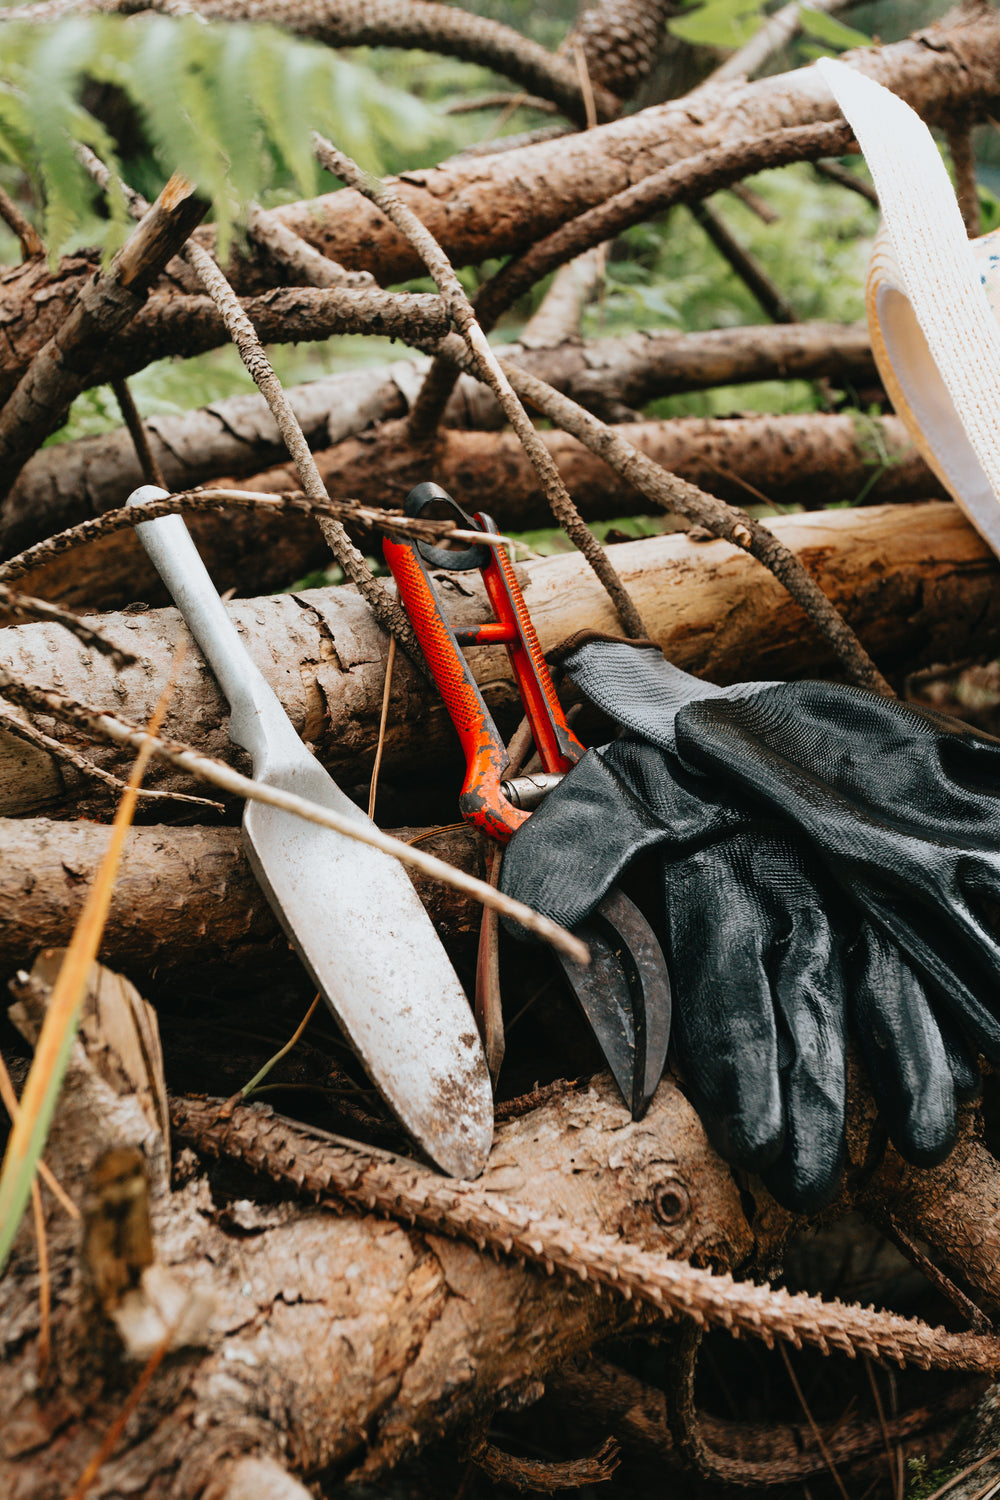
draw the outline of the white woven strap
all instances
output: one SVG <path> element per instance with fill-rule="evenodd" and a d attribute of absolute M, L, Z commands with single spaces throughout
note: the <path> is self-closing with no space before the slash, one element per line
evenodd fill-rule
<path fill-rule="evenodd" d="M 872 174 L 884 220 L 873 250 L 867 286 L 867 310 L 875 360 L 888 394 L 924 456 L 990 546 L 1000 555 L 1000 330 L 983 282 L 1000 260 L 1000 236 L 990 235 L 970 246 L 947 171 L 927 127 L 902 99 L 842 63 L 823 58 L 816 64 L 853 129 Z"/>

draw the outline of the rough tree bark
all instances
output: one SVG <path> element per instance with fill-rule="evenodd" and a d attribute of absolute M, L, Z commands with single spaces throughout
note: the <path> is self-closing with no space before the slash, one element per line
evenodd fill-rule
<path fill-rule="evenodd" d="M 456 1187 L 416 1164 L 320 1136 L 255 1109 L 173 1100 L 180 1178 L 170 1191 L 164 1121 L 145 1112 L 141 1095 L 163 1092 L 107 1066 L 111 995 L 135 1017 L 142 1005 L 126 983 L 104 975 L 76 1048 L 46 1156 L 88 1215 L 85 1256 L 68 1221 L 48 1213 L 54 1360 L 44 1370 L 37 1247 L 26 1224 L 0 1291 L 0 1493 L 22 1500 L 69 1494 L 162 1332 L 173 1346 L 99 1479 L 105 1493 L 226 1500 L 264 1492 L 301 1499 L 304 1481 L 329 1487 L 350 1472 L 371 1480 L 437 1439 L 475 1444 L 496 1410 L 534 1400 L 544 1379 L 595 1417 L 603 1381 L 618 1433 L 677 1472 L 745 1483 L 748 1459 L 766 1455 L 753 1483 L 789 1483 L 950 1418 L 1000 1366 L 1000 1342 L 953 1289 L 973 1331 L 933 1330 L 894 1315 L 777 1293 L 762 1287 L 801 1224 L 715 1157 L 676 1077 L 668 1074 L 645 1121 L 631 1123 L 604 1079 L 540 1090 L 501 1128 L 482 1184 Z M 659 423 L 632 421 L 654 396 L 765 377 L 874 382 L 865 330 L 815 326 L 577 341 L 540 349 L 529 332 L 516 359 L 622 431 L 662 466 L 746 505 L 738 475 L 772 497 L 848 498 L 874 474 L 863 436 L 847 417 Z M 679 160 L 837 115 L 812 71 L 801 70 L 749 84 L 714 81 L 679 99 L 580 133 L 452 160 L 394 185 L 458 265 L 524 251 L 561 225 Z M 218 583 L 242 592 L 230 613 L 303 737 L 356 796 L 367 793 L 387 675 L 388 642 L 352 589 L 253 598 L 323 558 L 312 520 L 243 514 L 235 525 L 202 515 L 191 524 Z M 995 559 L 952 506 L 932 503 L 780 519 L 773 525 L 890 674 L 983 653 L 1000 644 L 1000 573 Z M 101 952 L 154 990 L 169 1025 L 172 987 L 220 962 L 239 984 L 294 963 L 241 854 L 235 806 L 178 817 L 155 802 L 132 832 Z M 321 383 L 295 396 L 332 489 L 386 502 L 430 475 L 515 528 L 541 520 L 535 487 L 487 392 L 461 379 L 435 438 L 414 447 L 403 427 L 428 365 L 406 361 Z M 274 19 L 329 42 L 446 40 L 445 50 L 488 59 L 583 122 L 590 84 L 598 117 L 610 119 L 649 69 L 669 6 L 606 0 L 587 11 L 555 57 L 450 5 L 342 0 L 153 0 L 152 9 Z M 685 1428 L 683 1357 L 693 1323 L 972 1374 L 928 1411 L 902 1412 L 878 1431 L 850 1421 L 809 1452 L 792 1428 L 736 1432 L 720 1420 Z M 38 743 L 39 731 L 118 776 L 129 758 L 64 726 L 22 718 L 32 743 L 0 729 L 0 981 L 27 965 L 39 947 L 64 942 L 105 847 L 110 791 Z M 616 546 L 614 558 L 652 634 L 675 662 L 717 680 L 824 673 L 833 662 L 775 579 L 743 551 L 694 532 Z M 856 1212 L 915 1250 L 947 1293 L 946 1273 L 989 1307 L 1000 1299 L 1000 1176 L 993 1151 L 994 1087 L 983 1119 L 967 1109 L 955 1153 L 932 1172 L 908 1168 L 887 1148 L 863 1079 L 853 1079 L 846 1183 L 825 1222 Z M 143 601 L 97 622 L 138 658 L 122 672 L 52 624 L 0 628 L 0 661 L 26 679 L 143 722 L 185 634 L 133 540 L 121 533 L 18 579 L 24 589 L 87 607 Z M 440 298 L 312 277 L 306 260 L 250 251 L 231 271 L 262 340 L 297 340 L 343 330 L 382 332 L 434 353 L 452 326 Z M 847 62 L 890 86 L 951 133 L 1000 106 L 1000 18 L 974 2 L 911 41 L 849 54 Z M 0 510 L 2 553 L 119 502 L 140 478 L 119 434 L 35 455 Z M 392 671 L 380 797 L 396 819 L 443 822 L 454 802 L 459 755 L 442 705 L 401 656 Z M 80 253 L 53 268 L 40 257 L 0 274 L 0 426 L 18 463 L 32 445 L 11 394 L 80 302 L 96 259 Z M 149 425 L 171 486 L 232 474 L 256 489 L 286 484 L 274 429 L 256 398 Z M 91 342 L 73 375 L 80 387 L 223 342 L 219 317 L 176 261 L 110 349 Z M 349 190 L 260 216 L 336 260 L 390 284 L 421 270 L 414 252 L 368 202 Z M 92 1261 L 109 1145 L 149 1161 L 155 1260 L 127 1266 L 124 1296 Z M 519 568 L 544 649 L 580 627 L 614 629 L 610 605 L 580 559 L 568 555 Z M 196 652 L 187 653 L 164 731 L 238 764 L 221 696 Z M 544 436 L 584 510 L 604 518 L 646 507 L 576 442 L 557 431 Z M 671 1341 L 678 1384 L 662 1394 L 592 1361 L 594 1345 L 613 1336 L 655 1334 Z M 420 891 L 451 950 L 471 960 L 479 916 L 469 901 L 422 881 Z M 876 428 L 893 461 L 872 495 L 936 493 L 889 418 Z M 504 652 L 475 654 L 476 675 L 506 732 L 518 717 Z M 483 851 L 468 831 L 436 828 L 430 848 L 478 872 Z M 449 575 L 445 599 L 457 624 L 486 617 L 478 583 Z M 32 983 L 17 982 L 22 1033 L 32 1039 L 52 962 L 43 958 Z M 31 16 L 145 8 L 135 0 L 50 0 Z M 159 791 L 193 790 L 177 771 L 157 766 L 148 779 Z"/>
<path fill-rule="evenodd" d="M 775 532 L 801 557 L 887 671 L 906 670 L 988 647 L 1000 630 L 997 560 L 954 506 L 937 502 L 915 507 L 881 507 L 780 518 Z M 679 534 L 616 546 L 615 559 L 655 638 L 676 664 L 722 682 L 752 677 L 775 678 L 827 669 L 830 663 L 797 607 L 773 577 L 744 553 L 726 543 Z M 368 775 L 377 742 L 388 642 L 353 589 L 335 588 L 233 603 L 230 608 L 249 650 L 283 702 L 294 724 L 339 779 L 351 785 Z M 22 677 L 143 722 L 149 716 L 184 629 L 175 610 L 168 609 L 99 617 L 106 634 L 135 650 L 141 661 L 116 673 L 106 657 L 85 650 L 56 625 L 26 624 L 0 632 L 4 662 Z M 616 631 L 610 602 L 577 554 L 527 562 L 520 571 L 526 599 L 545 651 L 581 627 Z M 406 662 L 396 658 L 385 746 L 385 773 L 406 767 L 410 774 L 459 761 L 452 728 L 436 696 Z M 105 789 L 79 786 L 79 772 L 56 766 L 48 755 L 0 732 L 0 799 L 10 815 L 46 812 L 71 794 L 77 811 L 107 806 Z M 181 668 L 163 732 L 228 760 L 238 755 L 228 741 L 224 701 L 196 651 L 190 651 Z M 488 647 L 474 654 L 474 670 L 492 710 L 510 729 L 515 695 L 505 650 Z M 488 607 L 479 586 L 449 574 L 442 591 L 453 622 L 488 619 Z M 150 769 L 150 786 L 189 789 L 177 772 L 164 767 Z M 119 749 L 94 748 L 97 763 L 119 771 L 128 762 Z"/>
<path fill-rule="evenodd" d="M 505 345 L 505 355 L 602 417 L 624 408 L 636 410 L 658 397 L 683 391 L 757 380 L 824 377 L 865 387 L 877 379 L 866 327 L 815 323 L 791 327 L 722 329 L 694 335 L 665 332 L 566 342 L 553 349 Z M 38 451 L 25 467 L 0 508 L 0 548 L 5 554 L 114 506 L 143 479 L 130 435 L 124 430 Z M 178 491 L 220 476 L 244 477 L 287 459 L 273 420 L 260 395 L 229 398 L 182 416 L 154 416 L 146 420 L 152 450 L 168 485 Z M 287 391 L 310 445 L 319 448 L 338 443 L 379 422 L 406 416 L 428 366 L 427 360 L 399 361 L 387 366 L 352 370 Z M 505 422 L 489 388 L 463 375 L 445 412 L 445 426 L 497 430 Z"/>

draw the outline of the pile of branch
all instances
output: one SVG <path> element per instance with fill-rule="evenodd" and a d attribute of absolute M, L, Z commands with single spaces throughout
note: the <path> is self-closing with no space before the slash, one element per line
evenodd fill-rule
<path fill-rule="evenodd" d="M 581 340 L 578 323 L 608 239 L 680 202 L 694 207 L 720 246 L 728 233 L 704 199 L 765 167 L 842 155 L 851 136 L 807 69 L 749 82 L 761 48 L 676 99 L 622 116 L 665 48 L 666 6 L 599 0 L 554 55 L 451 5 L 191 0 L 206 20 L 269 19 L 332 45 L 429 46 L 488 64 L 573 123 L 377 185 L 327 141 L 313 143 L 344 191 L 250 216 L 248 246 L 223 268 L 193 187 L 173 177 L 152 206 L 120 183 L 137 226 L 108 267 L 84 251 L 51 265 L 35 232 L 0 193 L 25 257 L 0 278 L 0 974 L 17 992 L 15 1058 L 31 1054 L 55 968 L 35 953 L 67 944 L 104 854 L 107 821 L 186 631 L 132 536 L 125 496 L 142 481 L 173 492 L 161 508 L 183 510 L 245 642 L 307 745 L 360 800 L 381 764 L 380 796 L 399 837 L 482 876 L 483 848 L 467 829 L 441 826 L 458 781 L 454 736 L 396 599 L 369 563 L 413 483 L 432 477 L 513 532 L 558 522 L 578 551 L 517 564 L 544 650 L 583 627 L 654 638 L 675 663 L 719 682 L 828 673 L 889 692 L 919 668 L 981 656 L 1000 646 L 1000 568 L 911 448 L 898 421 L 840 413 L 836 391 L 877 385 L 865 329 L 796 324 L 779 288 L 732 252 L 774 327 Z M 23 1226 L 0 1295 L 0 1489 L 13 1496 L 73 1493 L 94 1454 L 105 1491 L 170 1496 L 302 1495 L 304 1477 L 373 1479 L 443 1437 L 487 1475 L 543 1491 L 609 1479 L 613 1450 L 550 1465 L 501 1452 L 487 1438 L 493 1413 L 547 1398 L 585 1431 L 705 1484 L 783 1485 L 947 1428 L 1000 1366 L 1000 1346 L 976 1304 L 997 1302 L 999 1175 L 973 1110 L 946 1165 L 923 1173 L 905 1166 L 883 1140 L 863 1078 L 853 1080 L 848 1173 L 826 1225 L 856 1214 L 888 1234 L 972 1325 L 965 1331 L 766 1285 L 802 1224 L 715 1157 L 677 1079 L 668 1073 L 646 1121 L 632 1124 L 603 1077 L 547 1086 L 509 1102 L 482 1182 L 456 1185 L 383 1148 L 392 1130 L 341 1065 L 328 1063 L 354 1142 L 245 1104 L 170 1097 L 157 1062 L 156 1019 L 119 970 L 161 1001 L 168 1051 L 171 999 L 197 973 L 285 989 L 296 966 L 241 852 L 233 776 L 206 799 L 190 768 L 247 771 L 218 688 L 199 655 L 179 665 L 141 820 L 130 832 L 84 1020 L 46 1149 L 47 1166 L 85 1212 L 86 1232 L 53 1212 Z M 702 1328 L 961 1375 L 944 1399 L 830 1430 L 748 1429 L 694 1413 L 693 1379 Z M 916 38 L 846 56 L 948 132 L 967 203 L 967 128 L 1000 106 L 1000 18 L 973 2 Z M 143 423 L 125 379 L 155 358 L 200 353 L 232 339 L 261 393 Z M 817 381 L 829 408 L 808 416 L 644 420 L 647 403 L 680 391 L 791 377 Z M 263 347 L 348 332 L 397 337 L 419 355 L 284 391 Z M 470 895 L 416 875 L 417 887 L 456 963 L 471 963 L 480 911 Z M 122 431 L 43 449 L 79 393 L 111 380 L 123 414 Z M 593 1354 L 610 1336 L 666 1340 L 671 1375 L 662 1393 Z M 0 12 L 45 23 L 88 12 L 176 11 L 174 0 L 45 0 Z M 505 734 L 521 717 L 505 652 L 476 653 L 476 677 Z M 555 270 L 552 290 L 516 345 L 492 349 L 485 334 L 522 293 Z M 654 514 L 663 533 L 601 547 L 587 522 Z M 451 575 L 446 607 L 456 626 L 488 616 L 478 579 Z M 471 302 L 454 268 L 509 257 Z M 332 560 L 347 584 L 272 593 Z M 107 1440 L 130 1387 L 139 1409 L 117 1452 Z M 391 289 L 426 269 L 435 294 Z M 814 511 L 760 521 L 760 502 Z M 114 186 L 108 166 L 79 148 L 97 183 Z M 171 1124 L 182 1174 L 169 1185 Z M 795 29 L 791 5 L 767 37 Z"/>

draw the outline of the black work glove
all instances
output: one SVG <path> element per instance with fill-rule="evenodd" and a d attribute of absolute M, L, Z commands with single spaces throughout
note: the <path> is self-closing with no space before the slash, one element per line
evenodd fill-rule
<path fill-rule="evenodd" d="M 570 926 L 581 920 L 640 851 L 655 848 L 663 886 L 662 937 L 673 984 L 676 1047 L 689 1089 L 713 1143 L 727 1161 L 760 1172 L 778 1200 L 805 1212 L 818 1206 L 835 1190 L 844 1151 L 845 1057 L 848 1024 L 861 1044 L 887 1126 L 904 1156 L 927 1164 L 941 1160 L 954 1140 L 956 1095 L 975 1087 L 975 1071 L 960 1038 L 943 1029 L 925 984 L 896 944 L 845 898 L 805 839 L 785 817 L 715 774 L 705 776 L 678 754 L 674 723 L 718 707 L 748 708 L 762 692 L 780 693 L 781 686 L 750 684 L 722 691 L 672 668 L 656 650 L 591 639 L 567 653 L 564 665 L 580 687 L 626 730 L 618 740 L 585 756 L 519 831 L 505 855 L 501 888 Z"/>

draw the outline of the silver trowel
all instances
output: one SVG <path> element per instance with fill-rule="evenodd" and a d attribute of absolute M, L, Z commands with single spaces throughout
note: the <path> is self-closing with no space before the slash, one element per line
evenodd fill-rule
<path fill-rule="evenodd" d="M 491 1145 L 493 1113 L 490 1080 L 472 1012 L 450 962 L 403 867 L 388 854 L 281 810 L 248 800 L 244 811 L 243 838 L 250 865 L 285 931 L 382 1097 L 429 1158 L 445 1173 L 472 1179 L 482 1171 Z M 230 738 L 251 755 L 254 780 L 295 793 L 370 828 L 370 820 L 341 790 L 300 739 L 278 699 L 248 655 L 180 516 L 167 516 L 136 525 L 136 531 L 230 703 Z M 146 485 L 129 496 L 129 506 L 164 498 L 166 491 Z"/>

